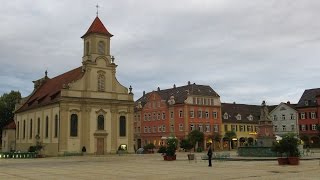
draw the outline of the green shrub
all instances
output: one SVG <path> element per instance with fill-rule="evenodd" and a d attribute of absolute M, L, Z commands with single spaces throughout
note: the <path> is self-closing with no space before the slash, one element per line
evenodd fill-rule
<path fill-rule="evenodd" d="M 166 153 L 166 147 L 164 146 L 160 146 L 158 151 L 156 152 L 161 153 Z"/>

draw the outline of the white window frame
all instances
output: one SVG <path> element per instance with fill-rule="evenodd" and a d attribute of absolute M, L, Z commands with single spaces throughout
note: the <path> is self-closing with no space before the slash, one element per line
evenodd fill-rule
<path fill-rule="evenodd" d="M 191 110 L 190 113 L 190 118 L 194 118 L 194 110 Z"/>
<path fill-rule="evenodd" d="M 183 111 L 181 109 L 179 112 L 179 118 L 183 118 Z"/>
<path fill-rule="evenodd" d="M 213 119 L 217 119 L 217 112 L 213 112 Z"/>
<path fill-rule="evenodd" d="M 302 116 L 299 118 L 303 119 L 307 119 L 305 117 L 305 113 L 301 113 L 300 115 Z"/>
<path fill-rule="evenodd" d="M 316 113 L 315 112 L 311 112 L 311 119 L 316 119 Z"/>
<path fill-rule="evenodd" d="M 179 131 L 183 131 L 183 124 L 181 122 L 179 125 Z"/>

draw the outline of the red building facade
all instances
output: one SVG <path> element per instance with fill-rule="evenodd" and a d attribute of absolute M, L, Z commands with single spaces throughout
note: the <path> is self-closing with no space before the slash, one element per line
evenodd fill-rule
<path fill-rule="evenodd" d="M 134 127 L 136 146 L 138 148 L 142 147 L 147 144 L 152 143 L 157 147 L 158 147 L 164 144 L 166 139 L 170 137 L 175 137 L 180 140 L 186 137 L 193 130 L 198 130 L 204 133 L 205 137 L 205 142 L 211 138 L 214 133 L 221 134 L 221 107 L 220 96 L 209 86 L 192 84 L 188 83 L 188 85 L 179 87 L 174 86 L 174 87 L 170 89 L 160 90 L 160 88 L 156 91 L 144 93 L 142 97 L 137 100 L 136 103 L 134 123 Z"/>
<path fill-rule="evenodd" d="M 298 103 L 296 107 L 299 114 L 298 125 L 299 123 L 299 135 L 302 140 L 303 140 L 305 145 L 307 146 L 316 147 L 320 147 L 320 142 L 319 135 L 320 137 L 320 132 L 317 127 L 320 125 L 320 121 L 319 117 L 320 115 L 320 88 L 316 88 L 318 89 L 309 89 L 305 90 Z"/>

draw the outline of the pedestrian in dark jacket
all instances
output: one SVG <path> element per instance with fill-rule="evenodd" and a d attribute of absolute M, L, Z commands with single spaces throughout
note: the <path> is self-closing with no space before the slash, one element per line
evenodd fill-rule
<path fill-rule="evenodd" d="M 208 158 L 209 164 L 208 166 L 211 167 L 212 165 L 211 161 L 213 152 L 210 144 L 208 151 L 207 156 L 208 154 Z"/>

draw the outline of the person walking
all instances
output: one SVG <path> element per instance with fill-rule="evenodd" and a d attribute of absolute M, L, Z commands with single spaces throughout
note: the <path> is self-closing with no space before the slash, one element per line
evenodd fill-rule
<path fill-rule="evenodd" d="M 209 164 L 208 166 L 211 167 L 212 166 L 212 162 L 211 161 L 213 152 L 211 147 L 211 143 L 209 146 L 208 153 L 207 152 Z"/>

